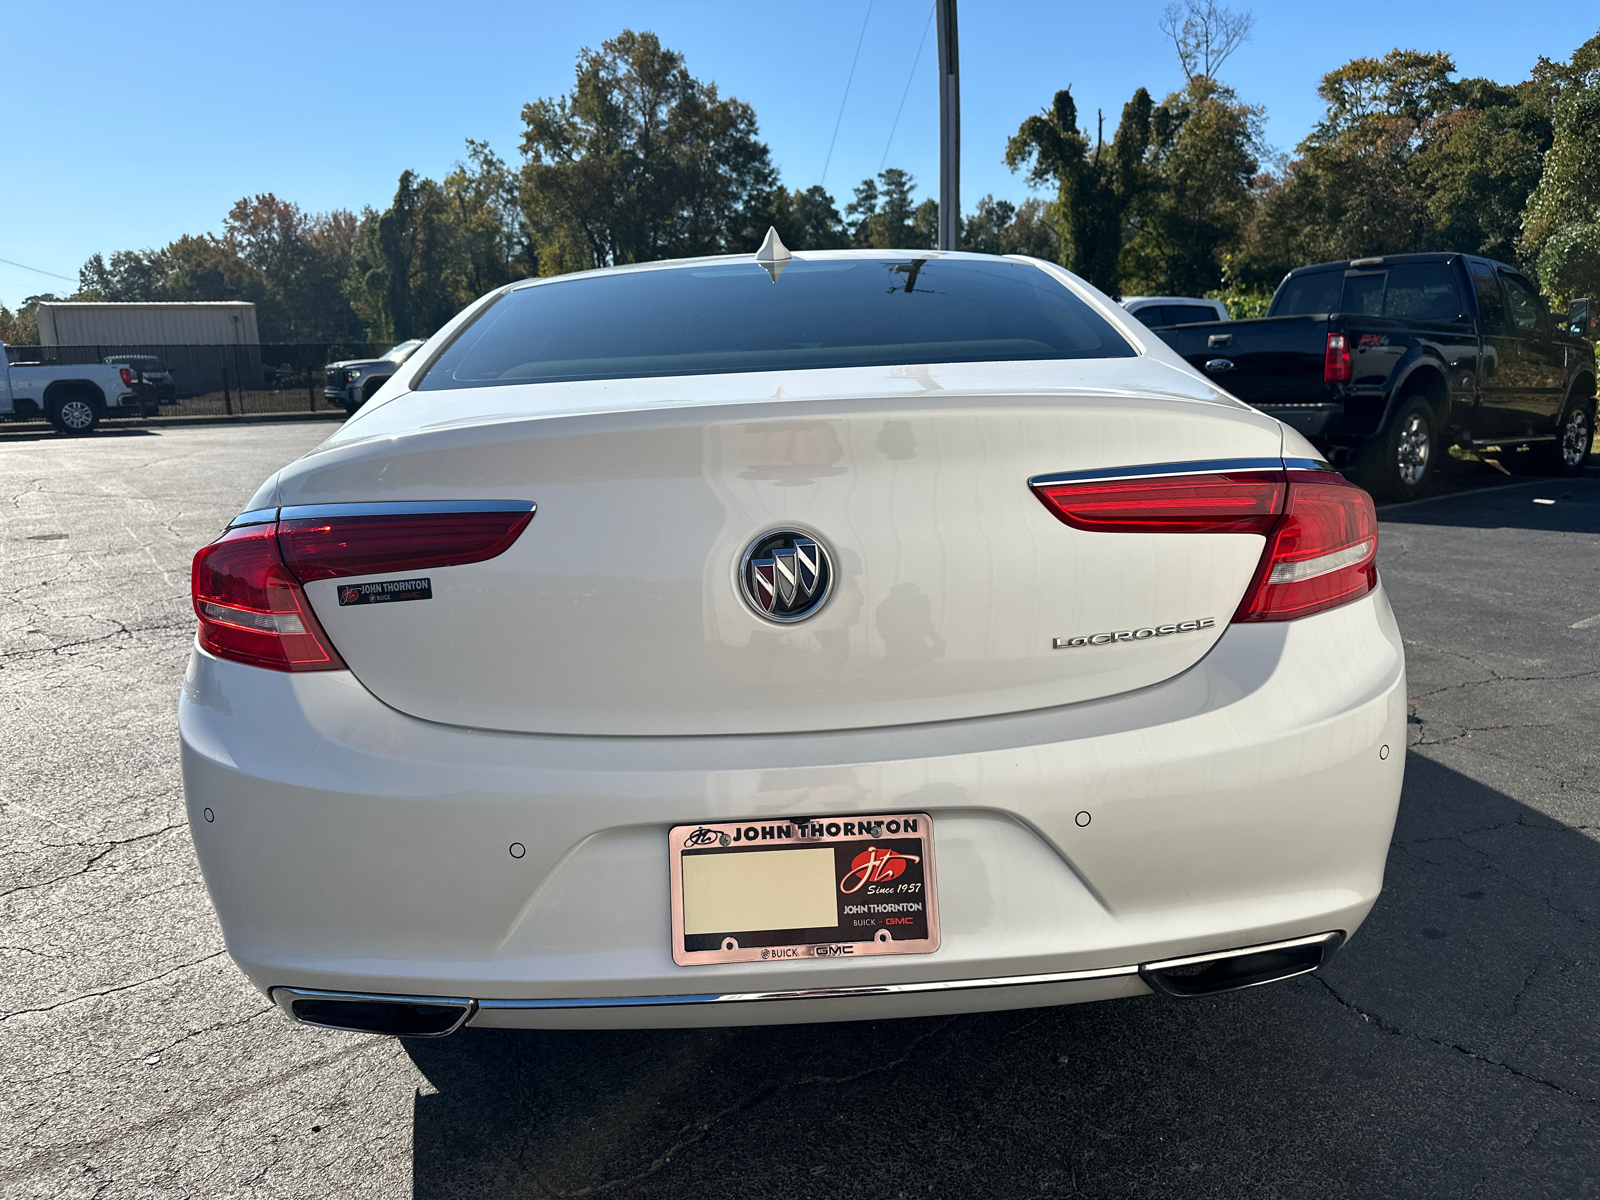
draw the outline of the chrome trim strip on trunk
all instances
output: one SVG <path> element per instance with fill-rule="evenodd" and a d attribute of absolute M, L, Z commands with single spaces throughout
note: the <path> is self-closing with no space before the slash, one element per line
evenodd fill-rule
<path fill-rule="evenodd" d="M 1142 479 L 1176 475 L 1210 474 L 1270 470 L 1301 470 L 1334 471 L 1331 465 L 1321 459 L 1298 458 L 1250 458 L 1194 461 L 1095 469 L 1035 476 L 1028 480 L 1029 486 L 1036 487 L 1067 483 Z"/>
<path fill-rule="evenodd" d="M 313 519 L 325 517 L 384 516 L 489 512 L 536 513 L 535 502 L 516 500 L 462 501 L 341 502 L 290 506 L 252 510 L 241 513 L 228 524 L 228 529 L 280 520 Z"/>
<path fill-rule="evenodd" d="M 1274 457 L 1210 460 L 1157 464 L 1148 464 L 1048 474 L 1033 477 L 1028 480 L 1029 486 L 1036 487 L 1065 483 L 1150 478 L 1172 475 L 1224 473 L 1267 470 L 1284 470 L 1284 459 Z"/>
<path fill-rule="evenodd" d="M 278 509 L 278 520 L 313 519 L 324 517 L 395 516 L 490 512 L 536 512 L 536 506 L 532 501 L 412 501 L 333 503 L 285 506 Z"/>

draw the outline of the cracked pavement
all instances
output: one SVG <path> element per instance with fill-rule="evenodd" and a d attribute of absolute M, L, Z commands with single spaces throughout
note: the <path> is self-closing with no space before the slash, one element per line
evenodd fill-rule
<path fill-rule="evenodd" d="M 1600 800 L 1594 713 L 1600 705 L 1600 470 L 1576 481 L 1469 479 L 1465 492 L 1384 512 L 1380 565 L 1408 645 L 1412 714 L 1407 783 L 1382 900 L 1350 946 L 1319 976 L 1193 1003 L 1148 999 L 953 1018 L 779 1028 L 608 1033 L 467 1031 L 446 1040 L 407 1042 L 291 1027 L 245 982 L 224 953 L 184 825 L 174 722 L 177 687 L 192 636 L 187 562 L 272 470 L 327 436 L 325 424 L 152 430 L 0 441 L 0 1000 L 0 1197 L 493 1197 L 1572 1196 L 1600 1193 Z"/>

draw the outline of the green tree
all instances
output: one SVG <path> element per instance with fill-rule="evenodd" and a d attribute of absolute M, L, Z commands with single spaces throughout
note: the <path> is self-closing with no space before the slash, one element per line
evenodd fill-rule
<path fill-rule="evenodd" d="M 1358 58 L 1325 75 L 1317 91 L 1326 105 L 1323 118 L 1275 177 L 1261 181 L 1256 209 L 1239 256 L 1241 277 L 1253 284 L 1275 282 L 1287 269 L 1304 263 L 1430 249 L 1435 242 L 1426 178 L 1412 163 L 1431 141 L 1447 131 L 1438 119 L 1455 108 L 1454 64 L 1447 53 L 1395 49 L 1382 58 Z"/>
<path fill-rule="evenodd" d="M 1581 295 L 1600 296 L 1600 37 L 1599 33 L 1577 49 L 1567 65 L 1541 60 L 1535 70 L 1535 81 L 1552 97 L 1553 139 L 1537 185 L 1529 201 L 1521 243 L 1525 255 L 1534 261 L 1543 289 L 1558 301 Z"/>
<path fill-rule="evenodd" d="M 1046 203 L 1038 198 L 1028 199 L 1020 207 L 987 194 L 978 201 L 973 212 L 962 221 L 960 243 L 962 250 L 998 255 L 1019 254 L 1054 262 L 1059 259 L 1059 242 L 1055 222 Z"/>
<path fill-rule="evenodd" d="M 863 180 L 854 190 L 854 198 L 845 211 L 847 221 L 851 223 L 852 244 L 858 247 L 882 249 L 908 249 L 933 248 L 937 239 L 937 202 L 930 199 L 918 204 L 913 199 L 914 177 L 900 168 L 888 168 L 876 177 Z"/>
<path fill-rule="evenodd" d="M 626 30 L 596 51 L 580 51 L 572 93 L 525 105 L 521 204 L 543 273 L 752 249 L 765 232 L 758 219 L 770 202 L 776 178 L 752 108 L 688 74 L 682 55 L 663 47 L 654 33 Z"/>
<path fill-rule="evenodd" d="M 508 282 L 537 274 L 537 258 L 519 208 L 520 178 L 492 151 L 487 142 L 467 139 L 467 158 L 457 164 L 441 185 L 451 252 L 444 285 L 457 309 Z"/>
<path fill-rule="evenodd" d="M 1143 188 L 1130 207 L 1129 231 L 1118 269 L 1123 285 L 1141 294 L 1199 295 L 1221 284 L 1224 257 L 1236 246 L 1253 213 L 1255 199 L 1251 183 L 1259 168 L 1263 108 L 1242 103 L 1233 90 L 1205 75 L 1193 75 L 1182 90 L 1171 95 L 1152 113 Z"/>
<path fill-rule="evenodd" d="M 1076 105 L 1068 89 L 1057 92 L 1050 110 L 1026 119 L 1006 147 L 1005 162 L 1014 171 L 1027 164 L 1029 183 L 1057 185 L 1057 197 L 1053 208 L 1058 230 L 1060 263 L 1111 295 L 1120 292 L 1119 262 L 1129 210 L 1149 184 L 1149 170 L 1143 158 L 1150 139 L 1152 103 L 1148 92 L 1141 87 L 1125 107 L 1111 145 L 1104 144 L 1103 129 L 1092 145 L 1086 132 L 1078 129 Z"/>
<path fill-rule="evenodd" d="M 353 309 L 365 324 L 370 341 L 399 341 L 429 334 L 450 315 L 441 311 L 442 280 L 438 279 L 440 223 L 444 202 L 438 184 L 407 169 L 400 174 L 394 199 L 383 213 L 364 213 L 345 290 Z"/>
<path fill-rule="evenodd" d="M 1542 160 L 1551 146 L 1553 131 L 1548 100 L 1532 81 L 1510 88 L 1485 79 L 1463 80 L 1453 88 L 1456 107 L 1435 117 L 1425 144 L 1412 160 L 1409 168 L 1426 195 L 1425 206 L 1433 231 L 1427 240 L 1435 247 L 1479 253 L 1507 262 L 1516 260 L 1524 210 L 1540 176 Z"/>
<path fill-rule="evenodd" d="M 407 170 L 401 174 L 391 204 L 381 213 L 365 212 L 354 235 L 343 292 L 373 341 L 397 341 L 430 335 L 473 300 L 507 283 L 538 273 L 538 260 L 520 213 L 518 176 L 483 142 L 467 139 L 467 154 L 440 183 Z"/>
<path fill-rule="evenodd" d="M 60 298 L 53 294 L 43 294 L 26 297 L 15 312 L 0 304 L 0 343 L 18 346 L 34 346 L 40 344 L 37 321 L 37 306 L 42 301 L 54 301 Z"/>
<path fill-rule="evenodd" d="M 344 340 L 356 336 L 359 326 L 343 294 L 342 283 L 348 273 L 357 227 L 355 215 L 342 210 L 311 215 L 267 192 L 235 202 L 225 219 L 223 235 L 186 235 L 160 249 L 94 254 L 80 270 L 78 298 L 128 302 L 171 302 L 241 300 L 255 303 L 261 336 L 266 343 Z"/>
<path fill-rule="evenodd" d="M 765 208 L 759 213 L 758 226 L 763 222 L 777 229 L 784 244 L 794 250 L 835 249 L 850 247 L 852 240 L 850 231 L 836 206 L 834 198 L 819 185 L 813 185 L 803 191 L 797 188 L 793 191 L 779 185 L 771 192 Z M 765 225 L 760 229 L 764 236 Z"/>
<path fill-rule="evenodd" d="M 359 330 L 341 287 L 349 273 L 357 228 L 354 215 L 343 211 L 322 215 L 305 214 L 298 206 L 268 193 L 236 201 L 226 218 L 223 240 L 243 266 L 232 298 L 255 301 L 263 340 L 271 342 L 306 342 L 350 339 Z"/>

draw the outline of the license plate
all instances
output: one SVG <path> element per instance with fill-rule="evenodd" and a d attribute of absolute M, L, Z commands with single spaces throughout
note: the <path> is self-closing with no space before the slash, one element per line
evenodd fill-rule
<path fill-rule="evenodd" d="M 669 835 L 673 956 L 678 965 L 926 953 L 939 949 L 931 820 L 926 813 L 893 813 L 847 818 L 759 820 L 673 827 Z"/>

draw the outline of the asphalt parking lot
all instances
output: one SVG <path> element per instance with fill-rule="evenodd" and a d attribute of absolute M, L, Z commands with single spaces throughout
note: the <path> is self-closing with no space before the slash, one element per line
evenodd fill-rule
<path fill-rule="evenodd" d="M 325 424 L 115 430 L 81 441 L 48 436 L 0 441 L 0 1000 L 0 1196 L 831 1197 L 1381 1197 L 1574 1196 L 1600 1194 L 1600 586 L 1600 469 L 1577 481 L 1514 480 L 1484 469 L 1457 475 L 1452 494 L 1384 512 L 1379 565 L 1407 640 L 1413 713 L 1406 787 L 1384 896 L 1360 935 L 1322 976 L 1193 1003 L 1149 999 L 949 1019 L 761 1029 L 600 1034 L 468 1031 L 447 1040 L 404 1042 L 291 1027 L 248 985 L 226 957 L 189 844 L 178 771 L 174 701 L 192 635 L 187 565 L 269 472 L 327 436 Z"/>

